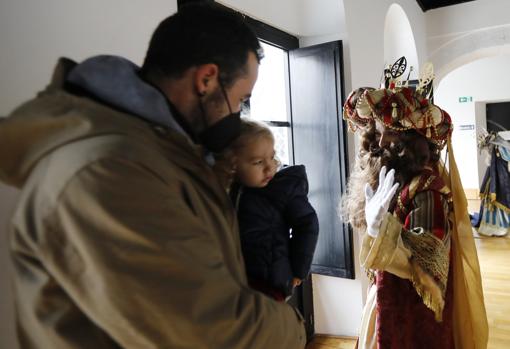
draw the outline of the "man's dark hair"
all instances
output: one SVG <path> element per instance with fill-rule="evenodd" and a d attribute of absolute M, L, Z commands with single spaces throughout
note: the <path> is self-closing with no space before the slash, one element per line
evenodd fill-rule
<path fill-rule="evenodd" d="M 262 52 L 259 41 L 253 31 L 249 28 L 240 14 L 213 3 L 191 4 L 183 6 L 178 12 L 162 21 L 155 31 L 151 39 L 142 69 L 142 74 L 146 76 L 173 78 L 179 78 L 190 67 L 211 63 L 218 64 L 221 82 L 227 87 L 233 83 L 238 77 L 244 74 L 249 51 L 254 52 L 259 62 L 262 57 Z"/>

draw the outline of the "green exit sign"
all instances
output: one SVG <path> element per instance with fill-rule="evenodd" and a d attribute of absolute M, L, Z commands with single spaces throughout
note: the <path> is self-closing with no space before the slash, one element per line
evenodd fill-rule
<path fill-rule="evenodd" d="M 461 103 L 472 102 L 473 100 L 472 96 L 461 96 L 463 97 L 459 97 L 459 103 Z"/>

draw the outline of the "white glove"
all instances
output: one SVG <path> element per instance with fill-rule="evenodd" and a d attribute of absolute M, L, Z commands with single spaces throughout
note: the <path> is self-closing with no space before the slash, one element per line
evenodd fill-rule
<path fill-rule="evenodd" d="M 380 169 L 379 180 L 379 185 L 375 193 L 375 195 L 371 187 L 368 183 L 365 186 L 365 215 L 367 226 L 367 231 L 370 236 L 375 238 L 378 235 L 383 216 L 388 210 L 389 205 L 400 183 L 394 183 L 394 175 L 395 171 L 391 169 L 386 176 L 386 167 L 384 166 Z"/>

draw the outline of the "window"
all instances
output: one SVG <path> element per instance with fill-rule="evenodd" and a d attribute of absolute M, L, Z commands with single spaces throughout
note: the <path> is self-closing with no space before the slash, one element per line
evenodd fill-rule
<path fill-rule="evenodd" d="M 320 227 L 319 238 L 312 266 L 313 273 L 346 278 L 354 278 L 352 243 L 352 232 L 347 225 L 340 220 L 338 213 L 338 207 L 342 193 L 345 191 L 348 165 L 346 142 L 346 125 L 342 118 L 343 93 L 342 42 L 338 41 L 292 50 L 289 56 L 293 145 L 295 163 L 306 165 L 309 183 L 309 199 L 318 214 Z"/>
<path fill-rule="evenodd" d="M 344 101 L 342 64 L 343 54 L 341 41 L 301 48 L 296 37 L 249 17 L 245 16 L 247 22 L 255 32 L 264 47 L 266 56 L 261 63 L 258 80 L 249 102 L 250 108 L 250 116 L 255 119 L 268 122 L 276 138 L 277 155 L 284 164 L 305 164 L 309 181 L 309 198 L 319 217 L 320 230 L 318 243 L 312 267 L 314 273 L 347 278 L 354 278 L 352 243 L 352 231 L 338 218 L 337 209 L 341 195 L 345 190 L 348 165 L 346 142 L 346 129 L 341 110 Z M 211 0 L 178 0 L 178 7 L 190 2 L 213 1 Z"/>
<path fill-rule="evenodd" d="M 250 105 L 249 116 L 255 120 L 262 121 L 269 125 L 275 137 L 275 143 L 276 153 L 278 158 L 282 164 L 293 164 L 291 140 L 291 127 L 290 118 L 288 64 L 288 52 L 280 48 L 262 42 L 264 53 L 264 58 L 261 62 L 259 69 L 259 74 L 258 79 L 250 99 Z"/>

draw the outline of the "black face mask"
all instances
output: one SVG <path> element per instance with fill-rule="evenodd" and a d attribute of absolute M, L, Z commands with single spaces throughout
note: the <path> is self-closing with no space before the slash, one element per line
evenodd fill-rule
<path fill-rule="evenodd" d="M 220 82 L 220 87 L 229 109 L 229 114 L 212 125 L 206 127 L 199 135 L 199 140 L 206 148 L 215 153 L 219 153 L 223 150 L 240 135 L 241 122 L 240 115 L 241 111 L 233 113 L 223 85 Z M 201 103 L 200 105 L 204 124 L 207 124 L 206 120 L 205 111 Z"/>
<path fill-rule="evenodd" d="M 239 136 L 241 124 L 240 112 L 235 113 L 231 113 L 212 125 L 208 127 L 200 133 L 199 137 L 201 142 L 206 148 L 215 153 L 219 153 L 223 150 Z"/>

